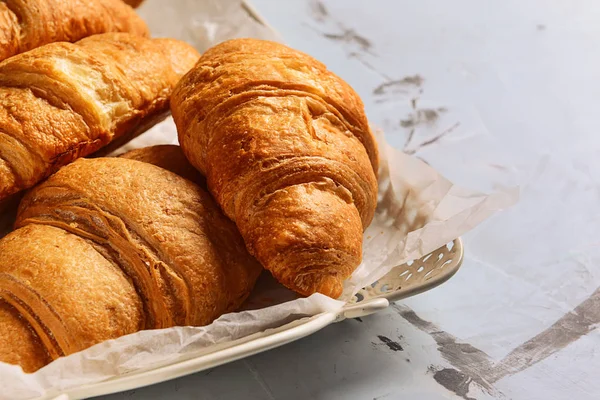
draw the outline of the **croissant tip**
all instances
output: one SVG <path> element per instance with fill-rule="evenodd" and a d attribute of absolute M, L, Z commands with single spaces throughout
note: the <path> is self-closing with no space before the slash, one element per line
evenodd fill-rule
<path fill-rule="evenodd" d="M 324 275 L 320 281 L 316 289 L 316 292 L 323 294 L 327 296 L 335 299 L 340 297 L 343 291 L 343 287 L 342 282 L 339 278 L 333 275 Z"/>

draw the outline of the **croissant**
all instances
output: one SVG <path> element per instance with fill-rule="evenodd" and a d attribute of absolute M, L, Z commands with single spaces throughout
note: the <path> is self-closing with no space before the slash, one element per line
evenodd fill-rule
<path fill-rule="evenodd" d="M 21 365 L 26 372 L 34 371 L 58 357 L 76 352 L 102 341 L 145 329 L 190 325 L 205 326 L 224 313 L 237 309 L 249 294 L 263 268 L 248 253 L 234 224 L 223 215 L 208 193 L 195 184 L 165 169 L 143 162 L 122 158 L 78 159 L 26 194 L 20 206 L 15 231 L 0 240 L 0 361 Z"/>
<path fill-rule="evenodd" d="M 341 79 L 327 70 L 325 66 L 309 56 L 277 43 L 250 39 L 238 39 L 225 42 L 208 50 L 193 69 L 182 79 L 173 92 L 171 107 L 183 151 L 192 164 L 206 176 L 209 189 L 227 216 L 236 222 L 248 249 L 281 283 L 303 295 L 319 292 L 332 297 L 342 294 L 343 282 L 362 261 L 362 232 L 372 221 L 377 201 L 378 149 L 364 113 L 364 107 L 358 95 Z"/>
<path fill-rule="evenodd" d="M 168 115 L 170 95 L 176 83 L 197 61 L 199 55 L 190 45 L 171 39 L 150 39 L 123 33 L 110 33 L 86 38 L 74 44 L 65 42 L 50 44 L 10 58 L 0 63 L 0 200 L 11 194 L 30 187 L 77 158 L 85 156 L 112 142 L 116 146 L 145 130 Z"/>
<path fill-rule="evenodd" d="M 120 0 L 8 0 L 0 2 L 0 61 L 12 56 L 49 43 L 63 41 L 74 42 L 91 35 L 110 32 L 127 32 L 138 35 L 148 36 L 148 29 L 143 20 L 127 5 Z"/>

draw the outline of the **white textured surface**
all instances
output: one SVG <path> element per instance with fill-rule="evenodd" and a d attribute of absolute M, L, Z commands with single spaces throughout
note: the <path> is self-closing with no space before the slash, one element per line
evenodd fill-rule
<path fill-rule="evenodd" d="M 595 1 L 527 0 L 484 1 L 324 0 L 327 16 L 312 1 L 253 0 L 253 4 L 291 46 L 311 53 L 352 84 L 363 97 L 371 121 L 385 129 L 391 142 L 402 148 L 410 130 L 399 125 L 411 112 L 411 98 L 419 97 L 418 107 L 448 108 L 434 124 L 418 124 L 409 150 L 428 161 L 451 179 L 466 186 L 486 189 L 518 182 L 522 185 L 522 202 L 465 237 L 466 259 L 462 271 L 444 286 L 359 322 L 352 320 L 337 324 L 304 340 L 248 359 L 175 381 L 106 398 L 283 399 L 434 399 L 461 398 L 444 387 L 450 387 L 464 398 L 489 399 L 600 399 L 599 360 L 595 353 L 600 337 L 593 329 L 600 320 L 598 302 L 586 300 L 600 285 L 600 169 L 597 100 L 600 93 L 600 57 L 596 47 L 600 38 L 600 3 Z M 468 363 L 475 348 L 487 353 L 486 362 L 494 365 L 523 343 L 563 319 L 550 339 L 535 342 L 544 358 L 520 372 L 500 378 L 486 391 L 466 376 L 479 375 L 496 381 L 486 364 Z M 468 343 L 454 360 L 448 356 L 448 346 L 439 345 L 440 334 L 416 327 L 414 319 L 407 318 L 407 306 L 460 343 Z M 417 74 L 424 78 L 422 95 L 414 86 L 388 85 L 380 96 L 372 92 L 383 83 Z M 439 383 L 443 369 L 463 373 L 465 384 Z M 377 336 L 386 336 L 402 346 L 402 351 L 392 351 Z M 431 145 L 418 146 L 457 124 L 461 125 Z M 558 349 L 555 341 L 591 332 Z M 562 316 L 583 302 L 567 319 Z M 509 356 L 507 363 L 519 367 Z"/>

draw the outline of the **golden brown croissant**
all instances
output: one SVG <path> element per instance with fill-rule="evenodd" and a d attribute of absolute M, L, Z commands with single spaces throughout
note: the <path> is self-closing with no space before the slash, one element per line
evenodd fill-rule
<path fill-rule="evenodd" d="M 111 33 L 89 37 L 74 44 L 65 42 L 49 44 L 0 62 L 0 199 L 16 192 L 30 187 L 71 161 L 89 154 L 112 142 L 117 144 L 142 132 L 166 116 L 169 111 L 169 97 L 179 78 L 194 65 L 199 55 L 191 46 L 179 41 L 168 39 L 150 39 L 123 33 Z"/>
<path fill-rule="evenodd" d="M 73 42 L 92 35 L 110 32 L 127 32 L 138 35 L 148 36 L 148 29 L 143 21 L 132 9 L 120 0 L 7 0 L 0 2 L 0 61 L 12 56 L 49 43 L 62 41 Z"/>
<path fill-rule="evenodd" d="M 220 44 L 207 51 L 194 68 L 177 85 L 171 101 L 172 112 L 179 132 L 179 140 L 186 156 L 207 178 L 208 187 L 227 216 L 236 222 L 250 252 L 284 285 L 304 295 L 320 292 L 336 298 L 342 293 L 342 283 L 361 262 L 363 231 L 371 222 L 377 204 L 377 184 L 378 154 L 376 142 L 370 130 L 360 98 L 346 83 L 313 58 L 277 43 L 250 39 L 237 39 Z"/>
<path fill-rule="evenodd" d="M 221 315 L 238 308 L 249 294 L 262 268 L 248 253 L 234 224 L 223 215 L 208 193 L 190 181 L 167 170 L 146 163 L 124 158 L 79 159 L 27 193 L 20 206 L 15 231 L 0 240 L 0 361 L 19 364 L 27 371 L 33 371 L 58 357 L 76 352 L 101 341 L 144 329 L 170 327 L 176 325 L 206 325 Z"/>

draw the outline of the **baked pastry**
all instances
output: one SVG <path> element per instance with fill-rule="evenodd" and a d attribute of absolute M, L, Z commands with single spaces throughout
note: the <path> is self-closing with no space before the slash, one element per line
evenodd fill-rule
<path fill-rule="evenodd" d="M 61 167 L 80 157 L 90 154 L 112 142 L 116 146 L 147 129 L 168 115 L 170 94 L 178 81 L 197 61 L 199 54 L 188 44 L 173 39 L 151 39 L 124 33 L 110 33 L 88 37 L 74 44 L 65 42 L 49 44 L 0 62 L 0 200 L 21 190 L 29 188 Z"/>
<path fill-rule="evenodd" d="M 0 241 L 0 361 L 21 365 L 26 372 L 34 371 L 59 356 L 76 352 L 99 342 L 143 329 L 144 316 L 143 305 L 134 288 L 124 273 L 117 269 L 111 260 L 105 258 L 85 239 L 51 226 L 31 224 L 10 234 Z"/>
<path fill-rule="evenodd" d="M 149 32 L 144 22 L 131 8 L 120 0 L 9 0 L 0 2 L 0 61 L 15 55 L 41 46 L 49 43 L 62 41 L 73 42 L 92 35 L 110 32 L 126 32 L 137 35 L 148 36 Z"/>
<path fill-rule="evenodd" d="M 183 151 L 190 162 L 206 176 L 209 189 L 227 216 L 236 222 L 249 250 L 281 283 L 303 295 L 319 292 L 337 298 L 342 292 L 342 283 L 362 261 L 362 232 L 371 222 L 377 202 L 378 149 L 364 113 L 363 103 L 351 87 L 310 56 L 273 42 L 250 39 L 237 39 L 222 43 L 208 50 L 193 69 L 180 81 L 173 93 L 171 107 Z"/>
<path fill-rule="evenodd" d="M 20 365 L 27 371 L 34 371 L 57 357 L 73 353 L 99 342 L 143 329 L 208 324 L 224 313 L 237 309 L 249 294 L 262 268 L 248 253 L 234 224 L 223 215 L 208 193 L 195 184 L 165 169 L 143 162 L 121 158 L 78 159 L 27 193 L 20 206 L 15 231 L 0 240 L 0 360 Z"/>

